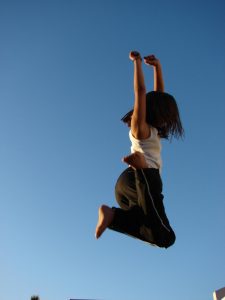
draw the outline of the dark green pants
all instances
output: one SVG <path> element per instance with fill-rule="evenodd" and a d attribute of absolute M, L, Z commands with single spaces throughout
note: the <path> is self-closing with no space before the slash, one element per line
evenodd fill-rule
<path fill-rule="evenodd" d="M 151 168 L 135 170 L 131 168 L 127 168 L 118 178 L 115 188 L 115 196 L 120 208 L 114 208 L 115 212 L 115 216 L 113 221 L 109 228 L 116 231 L 126 234 L 144 241 L 156 246 L 168 248 L 170 246 L 174 243 L 176 238 L 167 218 L 163 204 L 162 183 L 160 175 L 158 170 Z"/>

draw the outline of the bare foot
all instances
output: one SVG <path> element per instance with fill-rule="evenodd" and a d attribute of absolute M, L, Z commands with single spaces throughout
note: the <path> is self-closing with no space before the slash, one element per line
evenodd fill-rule
<path fill-rule="evenodd" d="M 114 217 L 114 213 L 113 209 L 105 205 L 102 205 L 99 209 L 98 223 L 97 224 L 95 233 L 95 237 L 98 239 L 109 225 L 110 225 Z"/>
<path fill-rule="evenodd" d="M 137 152 L 135 152 L 130 155 L 123 158 L 122 161 L 126 163 L 131 166 L 131 167 L 135 169 L 139 169 L 148 168 L 148 166 L 147 164 L 144 156 L 143 153 Z"/>

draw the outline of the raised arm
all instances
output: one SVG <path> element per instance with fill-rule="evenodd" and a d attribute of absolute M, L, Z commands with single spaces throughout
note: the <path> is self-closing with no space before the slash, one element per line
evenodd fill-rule
<path fill-rule="evenodd" d="M 163 79 L 162 68 L 159 59 L 157 59 L 154 55 L 151 55 L 144 57 L 144 62 L 148 65 L 149 65 L 153 66 L 154 70 L 154 91 L 157 91 L 164 92 L 164 83 Z"/>
<path fill-rule="evenodd" d="M 149 137 L 150 135 L 150 130 L 149 126 L 146 122 L 146 91 L 143 72 L 142 69 L 142 61 L 141 57 L 139 53 L 135 51 L 131 51 L 129 56 L 132 61 L 133 61 L 134 65 L 134 94 L 135 98 L 134 103 L 134 109 L 131 121 L 131 132 L 134 137 L 138 139 L 145 139 Z"/>

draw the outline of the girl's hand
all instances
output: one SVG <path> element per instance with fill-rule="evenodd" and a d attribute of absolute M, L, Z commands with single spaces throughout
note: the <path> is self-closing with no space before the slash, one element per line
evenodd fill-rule
<path fill-rule="evenodd" d="M 160 61 L 153 55 L 149 55 L 149 56 L 144 57 L 144 60 L 145 64 L 153 66 L 157 67 L 156 66 L 160 65 Z"/>
<path fill-rule="evenodd" d="M 136 59 L 141 59 L 140 53 L 136 51 L 131 51 L 129 55 L 129 58 L 133 61 L 138 60 Z"/>

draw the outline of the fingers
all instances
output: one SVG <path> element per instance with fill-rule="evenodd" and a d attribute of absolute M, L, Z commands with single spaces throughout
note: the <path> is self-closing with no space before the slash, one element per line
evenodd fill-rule
<path fill-rule="evenodd" d="M 152 54 L 152 55 L 145 56 L 144 59 L 151 60 L 156 59 L 155 55 Z"/>
<path fill-rule="evenodd" d="M 156 60 L 156 57 L 153 55 L 149 55 L 144 57 L 145 62 L 150 63 L 148 62 L 152 62 Z"/>
<path fill-rule="evenodd" d="M 144 58 L 144 62 L 148 65 L 156 66 L 159 62 L 159 60 L 154 56 L 156 55 L 150 55 L 145 57 Z"/>
<path fill-rule="evenodd" d="M 139 56 L 140 58 L 140 53 L 136 51 L 131 51 L 129 55 L 129 57 L 132 61 L 138 58 Z"/>
<path fill-rule="evenodd" d="M 137 57 L 141 54 L 140 53 L 136 51 L 131 51 L 131 55 Z"/>

